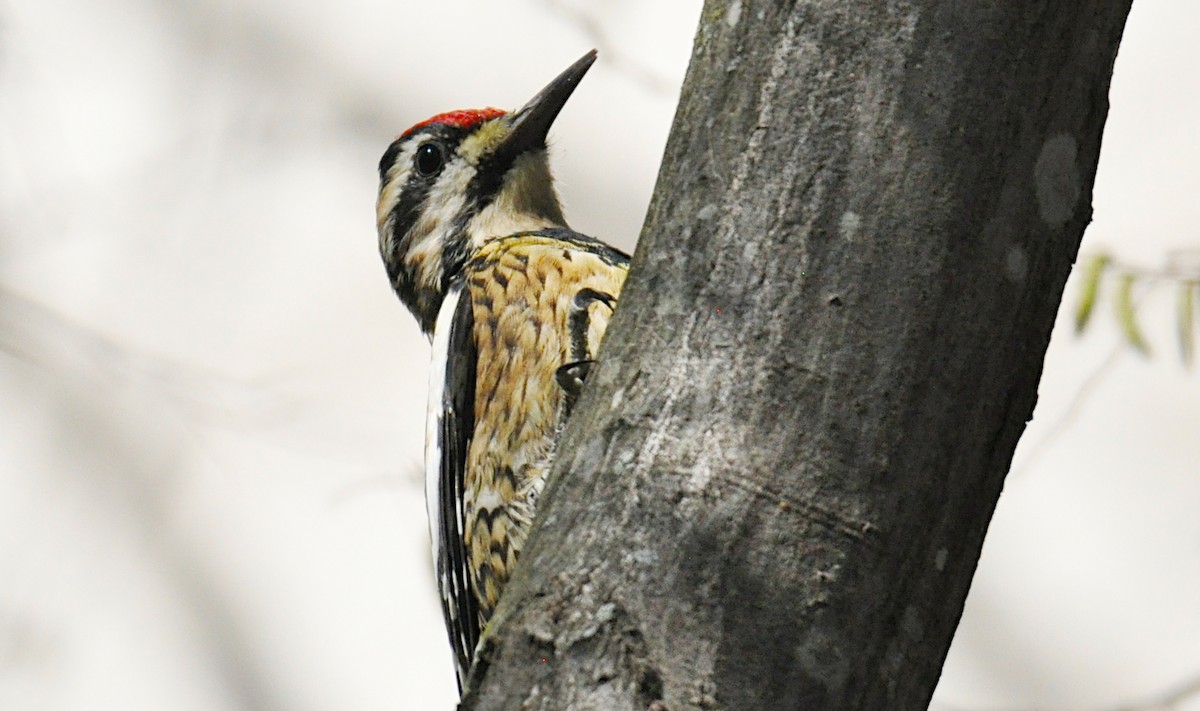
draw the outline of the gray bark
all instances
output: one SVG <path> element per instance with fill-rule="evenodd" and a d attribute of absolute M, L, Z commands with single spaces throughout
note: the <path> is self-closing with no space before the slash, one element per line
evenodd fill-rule
<path fill-rule="evenodd" d="M 962 0 L 745 2 L 708 1 L 660 176 L 628 284 L 597 367 L 564 437 L 535 532 L 485 639 L 463 710 L 663 709 L 917 709 L 926 708 L 952 638 L 1013 450 L 1034 405 L 1042 363 L 1064 284 L 1086 226 L 1113 61 L 1131 0 L 968 2 Z"/>

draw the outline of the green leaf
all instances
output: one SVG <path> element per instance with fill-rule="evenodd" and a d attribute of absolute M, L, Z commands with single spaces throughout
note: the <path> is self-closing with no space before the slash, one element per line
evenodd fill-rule
<path fill-rule="evenodd" d="M 1178 286 L 1177 311 L 1177 327 L 1182 359 L 1185 365 L 1190 367 L 1194 359 L 1195 331 L 1195 293 L 1200 286 L 1200 282 L 1184 280 Z"/>
<path fill-rule="evenodd" d="M 1150 350 L 1136 323 L 1136 315 L 1132 297 L 1133 286 L 1136 278 L 1133 274 L 1126 273 L 1121 275 L 1117 283 L 1115 298 L 1116 317 L 1119 325 L 1129 344 L 1144 355 L 1150 355 Z"/>
<path fill-rule="evenodd" d="M 1082 333 L 1088 323 L 1093 312 L 1098 296 L 1100 283 L 1105 270 L 1111 263 L 1111 256 L 1101 253 L 1092 256 L 1083 267 L 1081 293 L 1075 316 L 1076 333 Z"/>

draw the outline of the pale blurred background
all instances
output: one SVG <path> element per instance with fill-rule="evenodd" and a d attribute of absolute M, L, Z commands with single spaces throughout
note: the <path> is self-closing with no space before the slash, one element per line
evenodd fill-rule
<path fill-rule="evenodd" d="M 374 2 L 11 0 L 0 2 L 0 711 L 144 710 L 279 711 L 451 709 L 456 690 L 429 567 L 420 470 L 428 346 L 388 287 L 376 252 L 373 213 L 377 159 L 395 133 L 432 113 L 453 108 L 519 105 L 585 50 L 598 45 L 602 57 L 556 123 L 554 161 L 573 226 L 632 249 L 649 199 L 689 53 L 701 1 Z M 1151 360 L 1124 349 L 1104 301 L 1092 332 L 1076 339 L 1067 313 L 1051 347 L 1038 409 L 997 512 L 969 604 L 934 705 L 943 710 L 1200 708 L 1200 691 L 1173 706 L 1155 703 L 1200 679 L 1200 371 L 1181 368 L 1172 343 L 1171 294 L 1161 290 L 1141 298 L 1141 320 L 1155 351 Z M 1200 4 L 1193 0 L 1137 0 L 1118 62 L 1087 250 L 1105 248 L 1132 264 L 1160 267 L 1169 249 L 1196 246 L 1200 215 Z"/>

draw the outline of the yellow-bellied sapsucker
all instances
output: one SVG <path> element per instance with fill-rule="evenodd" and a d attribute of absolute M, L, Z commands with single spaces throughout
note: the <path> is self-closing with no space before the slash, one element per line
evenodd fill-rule
<path fill-rule="evenodd" d="M 381 160 L 377 218 L 380 251 L 393 287 L 433 343 L 426 445 L 426 494 L 437 579 L 461 691 L 483 626 L 490 618 L 526 539 L 558 436 L 602 338 L 627 273 L 628 255 L 566 226 L 547 162 L 546 136 L 552 122 L 595 59 L 594 50 L 565 70 L 520 110 L 511 113 L 491 108 L 443 113 L 409 128 L 388 147 Z"/>

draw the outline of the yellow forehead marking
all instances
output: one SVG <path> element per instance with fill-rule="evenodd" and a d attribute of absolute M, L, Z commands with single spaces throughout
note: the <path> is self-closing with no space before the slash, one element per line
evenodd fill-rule
<path fill-rule="evenodd" d="M 458 154 L 473 162 L 498 146 L 510 132 L 510 127 L 506 117 L 501 117 L 485 122 L 474 132 L 463 139 L 458 149 Z"/>

